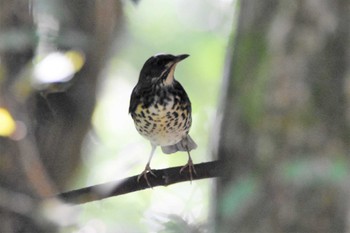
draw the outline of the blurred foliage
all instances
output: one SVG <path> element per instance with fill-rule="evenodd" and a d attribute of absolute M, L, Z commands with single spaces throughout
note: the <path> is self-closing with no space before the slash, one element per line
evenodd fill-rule
<path fill-rule="evenodd" d="M 245 177 L 240 179 L 237 183 L 230 185 L 230 190 L 228 190 L 223 198 L 219 203 L 221 203 L 220 209 L 221 209 L 224 215 L 229 216 L 237 216 L 240 212 L 241 208 L 244 208 L 254 197 L 259 191 L 259 187 L 260 181 L 255 177 Z"/>
<path fill-rule="evenodd" d="M 349 70 L 349 58 L 344 51 L 348 48 L 348 13 L 345 9 L 349 4 L 342 1 L 261 1 L 240 1 L 240 14 L 230 60 L 230 65 L 224 75 L 225 85 L 223 89 L 224 96 L 221 106 L 222 121 L 218 131 L 219 140 L 216 153 L 220 159 L 227 161 L 222 179 L 217 182 L 216 203 L 216 232 L 347 232 L 349 227 L 348 223 L 349 163 L 349 92 L 347 87 Z M 325 20 L 324 15 L 331 16 Z"/>

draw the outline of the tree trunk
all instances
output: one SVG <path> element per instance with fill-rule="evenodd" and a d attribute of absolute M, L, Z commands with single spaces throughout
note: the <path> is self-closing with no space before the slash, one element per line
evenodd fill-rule
<path fill-rule="evenodd" d="M 102 1 L 69 0 L 49 1 L 24 1 L 1 1 L 0 6 L 0 84 L 0 109 L 6 109 L 16 122 L 16 131 L 11 135 L 0 137 L 0 232 L 54 232 L 56 227 L 33 213 L 38 213 L 39 204 L 47 197 L 51 196 L 62 190 L 72 176 L 80 161 L 80 153 L 82 142 L 90 126 L 90 120 L 95 103 L 95 95 L 98 78 L 107 56 L 107 52 L 117 28 L 121 24 L 122 10 L 119 1 L 112 0 Z M 50 88 L 38 91 L 30 83 L 32 72 L 32 60 L 35 53 L 43 52 L 47 54 L 51 52 L 73 50 L 81 51 L 85 58 L 85 62 L 81 70 L 77 72 L 69 84 L 70 88 L 62 88 L 60 93 L 51 93 Z"/>
<path fill-rule="evenodd" d="M 311 0 L 283 1 L 269 0 L 265 1 L 252 0 L 240 2 L 240 9 L 238 24 L 224 80 L 224 88 L 219 116 L 220 122 L 217 149 L 216 153 L 220 159 L 226 160 L 225 177 L 218 181 L 215 221 L 216 232 L 344 232 L 349 229 L 347 223 L 349 208 L 349 176 L 348 172 L 350 133 L 350 91 L 349 87 L 350 61 L 350 11 L 350 2 L 345 0 L 327 0 L 315 1 Z"/>

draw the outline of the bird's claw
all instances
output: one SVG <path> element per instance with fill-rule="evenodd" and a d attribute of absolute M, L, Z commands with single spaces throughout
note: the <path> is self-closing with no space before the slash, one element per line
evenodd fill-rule
<path fill-rule="evenodd" d="M 190 158 L 187 163 L 187 164 L 184 165 L 180 170 L 180 175 L 187 167 L 189 171 L 190 181 L 191 183 L 193 179 L 193 172 L 197 177 L 197 173 L 194 166 L 192 159 Z"/>
<path fill-rule="evenodd" d="M 137 178 L 137 182 L 139 182 L 142 176 L 146 181 L 146 182 L 151 189 L 152 187 L 148 179 L 148 174 L 150 174 L 154 176 L 155 177 L 157 177 L 155 173 L 153 172 L 149 166 L 150 165 L 147 165 L 144 170 Z"/>

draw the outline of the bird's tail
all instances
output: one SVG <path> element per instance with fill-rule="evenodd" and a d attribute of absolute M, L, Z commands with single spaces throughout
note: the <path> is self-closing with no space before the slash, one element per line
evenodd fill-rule
<path fill-rule="evenodd" d="M 197 148 L 197 145 L 192 138 L 188 135 L 179 142 L 173 145 L 167 146 L 162 146 L 161 148 L 163 152 L 163 153 L 168 154 L 174 153 L 178 151 L 190 151 Z"/>

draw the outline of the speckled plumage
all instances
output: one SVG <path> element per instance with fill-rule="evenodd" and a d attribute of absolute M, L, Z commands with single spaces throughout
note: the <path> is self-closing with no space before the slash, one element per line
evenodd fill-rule
<path fill-rule="evenodd" d="M 153 144 L 161 146 L 167 146 L 176 144 L 184 138 L 188 134 L 191 124 L 191 104 L 187 95 L 181 84 L 175 81 L 173 86 L 163 87 L 155 86 L 151 96 L 137 98 L 138 94 L 134 95 L 135 97 L 136 107 L 130 111 L 131 115 L 135 122 L 135 126 L 139 133 L 146 138 Z"/>
<path fill-rule="evenodd" d="M 147 60 L 142 68 L 138 82 L 133 90 L 130 101 L 129 112 L 134 121 L 136 129 L 140 134 L 151 142 L 152 146 L 152 151 L 144 172 L 142 174 L 148 183 L 146 174 L 151 171 L 149 165 L 156 146 L 161 146 L 163 152 L 168 154 L 178 151 L 185 151 L 189 152 L 197 147 L 196 143 L 192 139 L 188 134 L 192 123 L 191 114 L 191 102 L 186 92 L 180 83 L 174 77 L 175 68 L 177 63 L 189 56 L 183 55 L 176 56 L 168 54 L 160 54 L 152 57 Z M 188 152 L 189 157 L 189 162 L 187 166 L 194 170 L 191 158 Z"/>

